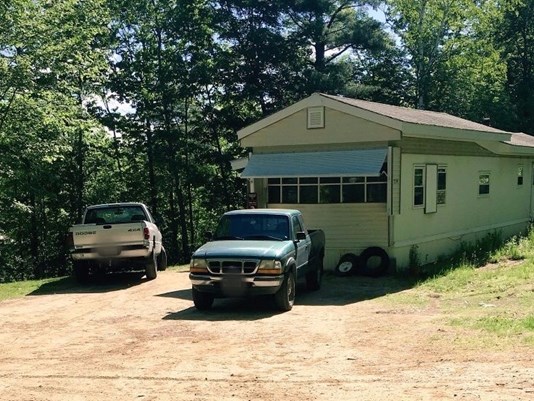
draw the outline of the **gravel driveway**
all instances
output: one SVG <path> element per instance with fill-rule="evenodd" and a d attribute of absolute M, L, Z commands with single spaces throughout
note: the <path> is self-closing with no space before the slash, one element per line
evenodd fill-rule
<path fill-rule="evenodd" d="M 279 313 L 273 309 L 268 299 L 240 300 L 216 300 L 212 311 L 199 313 L 192 305 L 188 273 L 165 270 L 152 282 L 124 276 L 82 288 L 74 287 L 53 295 L 45 286 L 34 295 L 0 303 L 0 401 L 49 400 L 59 401 L 146 400 L 335 400 L 470 400 L 501 401 L 534 400 L 534 350 L 524 345 L 505 349 L 478 350 L 469 348 L 460 339 L 477 334 L 449 326 L 437 299 L 418 307 L 395 304 L 387 301 L 385 294 L 409 290 L 391 279 L 374 279 L 326 277 L 320 292 L 307 292 L 298 288 L 296 304 L 291 312 Z"/>

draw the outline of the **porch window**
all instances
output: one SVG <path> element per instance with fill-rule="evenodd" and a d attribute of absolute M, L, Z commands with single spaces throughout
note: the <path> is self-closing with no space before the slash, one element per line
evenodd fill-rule
<path fill-rule="evenodd" d="M 340 178 L 330 177 L 321 177 L 320 180 L 320 188 L 319 203 L 340 203 L 341 199 L 340 192 L 341 188 L 340 183 Z"/>
<path fill-rule="evenodd" d="M 371 203 L 386 203 L 387 197 L 387 177 L 383 174 L 378 177 L 366 177 L 366 202 Z"/>
<path fill-rule="evenodd" d="M 365 194 L 366 190 L 366 181 L 365 177 L 343 177 L 342 202 L 345 203 L 364 203 L 366 198 Z"/>
<path fill-rule="evenodd" d="M 268 181 L 268 198 L 270 203 L 282 203 L 281 200 L 281 179 L 279 178 L 269 178 Z"/>
<path fill-rule="evenodd" d="M 282 178 L 282 203 L 296 203 L 298 198 L 297 182 L 297 178 Z"/>
<path fill-rule="evenodd" d="M 319 194 L 318 177 L 306 177 L 299 179 L 299 203 L 306 204 L 318 204 Z M 276 203 L 275 201 L 271 203 Z"/>
<path fill-rule="evenodd" d="M 322 204 L 345 203 L 386 203 L 387 197 L 387 177 L 384 173 L 377 177 L 373 176 L 343 177 L 305 177 L 283 178 L 268 178 L 268 203 L 273 204 L 285 203 L 296 204 Z"/>

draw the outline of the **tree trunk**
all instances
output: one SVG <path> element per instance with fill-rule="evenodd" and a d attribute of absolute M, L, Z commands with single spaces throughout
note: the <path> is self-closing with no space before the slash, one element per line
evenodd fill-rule
<path fill-rule="evenodd" d="M 76 143 L 75 148 L 75 166 L 77 173 L 75 179 L 75 201 L 76 221 L 80 223 L 84 209 L 83 193 L 84 189 L 85 178 L 84 173 L 84 156 L 85 149 L 82 129 L 78 129 L 78 134 Z"/>
<path fill-rule="evenodd" d="M 325 52 L 326 46 L 324 42 L 322 42 L 318 41 L 314 46 L 315 52 L 315 61 L 314 66 L 316 70 L 320 72 L 324 71 L 325 67 Z"/>
<path fill-rule="evenodd" d="M 148 165 L 149 183 L 149 187 L 150 207 L 152 214 L 157 215 L 157 186 L 155 174 L 154 161 L 154 142 L 152 128 L 149 120 L 147 119 L 145 122 L 145 127 L 147 140 L 146 147 Z"/>
<path fill-rule="evenodd" d="M 169 214 L 170 212 L 169 226 L 171 237 L 169 242 L 170 246 L 169 254 L 170 258 L 169 262 L 175 263 L 181 260 L 179 253 L 179 247 L 178 238 L 179 234 L 178 219 L 178 212 L 176 206 L 176 202 L 174 194 L 176 187 L 175 180 L 172 178 L 169 193 Z"/>
<path fill-rule="evenodd" d="M 181 237 L 183 256 L 184 257 L 180 258 L 182 262 L 186 262 L 190 256 L 191 252 L 188 233 L 188 227 L 186 215 L 187 215 L 184 193 L 184 189 L 181 183 L 180 178 L 177 183 L 176 191 L 179 210 L 180 211 L 178 216 L 179 218 L 181 233 Z"/>

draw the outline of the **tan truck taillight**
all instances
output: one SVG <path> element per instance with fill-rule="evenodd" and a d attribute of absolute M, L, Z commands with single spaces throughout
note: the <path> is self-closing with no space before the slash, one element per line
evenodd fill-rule
<path fill-rule="evenodd" d="M 150 235 L 148 227 L 145 227 L 143 231 L 144 233 L 144 238 L 145 240 L 149 240 L 150 239 Z"/>
<path fill-rule="evenodd" d="M 66 242 L 67 248 L 71 249 L 75 247 L 74 246 L 73 232 L 68 232 L 66 239 Z"/>

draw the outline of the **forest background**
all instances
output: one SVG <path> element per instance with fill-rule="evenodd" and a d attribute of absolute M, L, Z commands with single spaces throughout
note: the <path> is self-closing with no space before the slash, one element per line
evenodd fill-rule
<path fill-rule="evenodd" d="M 247 154 L 237 143 L 237 130 L 317 91 L 403 106 L 445 112 L 505 130 L 534 135 L 534 0 L 400 0 L 374 1 L 320 0 L 1 0 L 0 13 L 0 282 L 65 275 L 71 271 L 64 237 L 70 225 L 79 222 L 86 204 L 126 201 L 143 201 L 162 222 L 164 241 L 171 263 L 187 262 L 192 250 L 202 242 L 204 233 L 224 210 L 245 206 L 245 184 L 231 169 L 230 161 Z"/>

